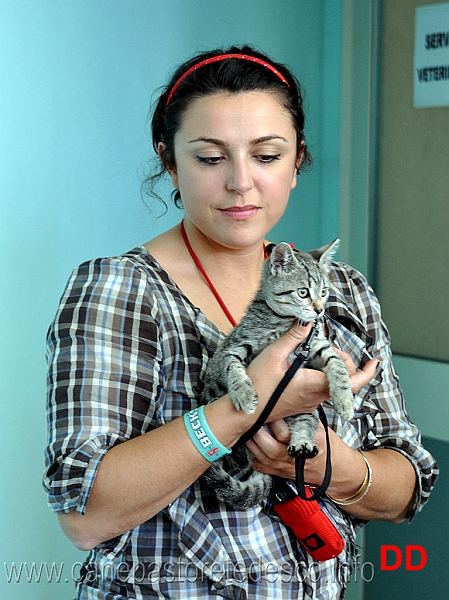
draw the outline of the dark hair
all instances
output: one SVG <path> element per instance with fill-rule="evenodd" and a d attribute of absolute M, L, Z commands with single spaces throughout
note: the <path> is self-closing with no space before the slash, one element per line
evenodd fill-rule
<path fill-rule="evenodd" d="M 311 157 L 304 140 L 304 129 L 305 117 L 303 107 L 303 92 L 297 79 L 284 64 L 277 63 L 249 46 L 232 47 L 227 50 L 219 49 L 198 54 L 178 67 L 157 100 L 151 123 L 153 147 L 157 154 L 159 142 L 165 143 L 166 147 L 160 157 L 159 170 L 145 179 L 141 188 L 151 196 L 159 197 L 154 191 L 154 187 L 161 176 L 165 173 L 167 166 L 176 166 L 174 151 L 174 138 L 181 125 L 181 120 L 192 100 L 205 96 L 221 92 L 234 94 L 253 91 L 271 91 L 291 115 L 297 138 L 297 156 L 303 155 L 301 167 L 311 164 Z M 167 99 L 175 83 L 192 67 L 202 61 L 223 54 L 241 54 L 253 56 L 272 65 L 288 83 L 288 86 L 270 69 L 253 61 L 231 58 L 201 66 L 182 81 L 176 91 L 167 107 Z M 181 198 L 178 190 L 174 190 L 173 195 L 176 206 L 181 206 Z"/>

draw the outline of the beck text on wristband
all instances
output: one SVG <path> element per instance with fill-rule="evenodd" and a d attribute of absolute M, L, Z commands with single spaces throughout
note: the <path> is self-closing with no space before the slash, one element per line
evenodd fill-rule
<path fill-rule="evenodd" d="M 199 406 L 198 408 L 184 414 L 184 423 L 189 436 L 197 449 L 209 462 L 213 462 L 228 454 L 232 451 L 221 444 L 211 431 L 207 423 L 204 413 L 204 406 Z"/>

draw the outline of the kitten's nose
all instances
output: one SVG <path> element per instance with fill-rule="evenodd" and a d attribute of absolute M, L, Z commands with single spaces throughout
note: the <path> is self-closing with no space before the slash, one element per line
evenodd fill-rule
<path fill-rule="evenodd" d="M 314 302 L 313 306 L 315 313 L 319 316 L 322 314 L 324 307 L 323 308 L 323 304 L 321 301 L 318 301 Z"/>

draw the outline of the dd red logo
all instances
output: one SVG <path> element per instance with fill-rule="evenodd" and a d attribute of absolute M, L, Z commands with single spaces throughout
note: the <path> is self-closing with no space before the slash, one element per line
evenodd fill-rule
<path fill-rule="evenodd" d="M 400 548 L 394 545 L 381 545 L 381 551 L 380 562 L 381 570 L 395 570 L 399 569 L 403 561 L 403 554 Z M 405 566 L 406 570 L 420 570 L 424 568 L 427 562 L 427 554 L 425 549 L 419 545 L 407 545 L 405 551 Z"/>

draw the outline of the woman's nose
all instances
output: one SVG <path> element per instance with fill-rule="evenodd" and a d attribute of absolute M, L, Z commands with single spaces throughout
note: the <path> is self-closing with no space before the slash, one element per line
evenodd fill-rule
<path fill-rule="evenodd" d="M 242 194 L 250 190 L 254 185 L 250 166 L 244 158 L 234 161 L 229 172 L 228 179 L 226 186 L 228 190 Z"/>

